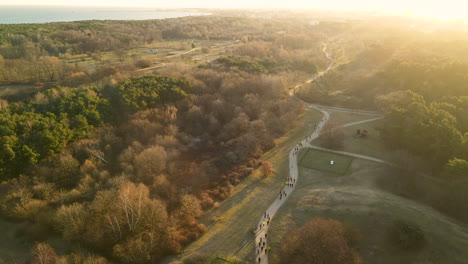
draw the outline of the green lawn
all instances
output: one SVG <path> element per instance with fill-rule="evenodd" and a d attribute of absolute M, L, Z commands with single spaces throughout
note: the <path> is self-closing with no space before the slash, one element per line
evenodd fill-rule
<path fill-rule="evenodd" d="M 342 155 L 311 149 L 306 149 L 301 151 L 299 158 L 299 166 L 303 167 L 337 174 L 344 175 L 348 169 L 351 163 L 353 158 L 348 156 Z M 332 166 L 331 161 L 335 162 Z"/>
<path fill-rule="evenodd" d="M 202 237 L 185 248 L 183 252 L 177 256 L 165 259 L 162 263 L 180 263 L 181 260 L 195 254 L 202 253 L 214 258 L 218 254 L 224 257 L 235 257 L 241 260 L 251 262 L 254 258 L 254 250 L 252 229 L 254 228 L 264 211 L 276 198 L 277 191 L 284 185 L 284 179 L 288 174 L 289 170 L 288 161 L 288 152 L 298 142 L 310 134 L 312 130 L 310 124 L 318 122 L 322 118 L 322 114 L 314 110 L 308 109 L 296 120 L 294 127 L 283 137 L 277 140 L 277 146 L 265 154 L 261 159 L 270 161 L 273 165 L 276 171 L 275 175 L 267 178 L 261 175 L 259 170 L 255 171 L 235 187 L 233 195 L 228 199 L 220 203 L 219 208 L 208 211 L 201 221 L 207 225 L 209 229 Z M 213 221 L 216 219 L 220 221 Z"/>

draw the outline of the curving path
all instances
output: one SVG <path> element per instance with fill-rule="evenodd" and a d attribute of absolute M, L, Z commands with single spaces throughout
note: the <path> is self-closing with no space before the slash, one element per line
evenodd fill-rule
<path fill-rule="evenodd" d="M 268 255 L 265 250 L 269 248 L 268 241 L 268 233 L 269 223 L 273 218 L 278 210 L 284 203 L 292 192 L 293 192 L 298 181 L 297 153 L 301 148 L 309 146 L 308 142 L 313 140 L 319 137 L 321 129 L 330 118 L 330 114 L 316 106 L 308 106 L 319 111 L 325 116 L 318 124 L 313 134 L 299 143 L 289 152 L 290 180 L 285 178 L 285 187 L 278 191 L 278 197 L 263 214 L 257 226 L 257 231 L 255 237 L 255 249 L 256 263 L 268 264 Z M 292 187 L 288 187 L 288 184 L 291 179 L 294 183 Z M 265 241 L 265 246 L 262 245 Z"/>
<path fill-rule="evenodd" d="M 263 214 L 257 226 L 257 229 L 255 237 L 255 263 L 268 264 L 268 235 L 269 223 L 271 222 L 278 210 L 284 203 L 292 192 L 293 192 L 298 181 L 298 175 L 297 154 L 300 149 L 305 148 L 311 148 L 349 156 L 368 160 L 389 165 L 394 165 L 386 161 L 372 157 L 353 153 L 331 150 L 312 145 L 309 142 L 319 137 L 320 131 L 328 120 L 330 119 L 330 114 L 321 105 L 307 104 L 306 107 L 314 109 L 321 112 L 324 116 L 322 120 L 318 124 L 313 134 L 297 144 L 289 153 L 289 178 L 285 178 L 285 187 L 278 191 L 278 197 Z M 369 113 L 378 117 L 345 124 L 343 127 L 347 127 L 359 124 L 370 122 L 384 118 L 384 116 L 376 113 Z M 355 112 L 357 111 L 355 110 L 340 108 L 340 111 Z M 291 182 L 294 184 L 291 187 L 287 184 Z"/>
<path fill-rule="evenodd" d="M 297 154 L 301 148 L 313 148 L 332 152 L 336 151 L 321 148 L 308 143 L 319 137 L 321 130 L 330 117 L 328 110 L 335 111 L 356 113 L 372 115 L 377 117 L 369 119 L 345 124 L 344 127 L 360 124 L 373 121 L 384 118 L 380 113 L 369 111 L 342 108 L 336 107 L 322 106 L 314 104 L 308 104 L 304 103 L 305 107 L 311 108 L 321 112 L 324 116 L 317 126 L 313 133 L 305 139 L 298 143 L 294 148 L 289 151 L 289 177 L 285 177 L 285 186 L 280 190 L 278 190 L 278 195 L 276 199 L 263 214 L 257 225 L 254 242 L 255 248 L 255 263 L 268 264 L 268 250 L 269 246 L 268 241 L 268 231 L 270 223 L 279 209 L 285 202 L 294 190 L 296 185 L 298 182 L 298 175 Z M 334 60 L 326 50 L 327 47 L 325 43 L 324 46 L 323 51 L 328 59 L 332 61 L 326 70 L 317 74 L 313 77 L 302 84 L 296 85 L 290 92 L 290 96 L 294 95 L 295 90 L 306 84 L 313 82 L 328 72 L 335 64 Z M 374 161 L 387 164 L 391 164 L 383 160 L 353 153 L 343 152 L 335 152 L 341 154 Z"/>

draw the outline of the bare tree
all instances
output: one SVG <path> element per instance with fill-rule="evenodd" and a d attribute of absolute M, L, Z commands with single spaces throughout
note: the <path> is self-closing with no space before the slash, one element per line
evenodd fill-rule
<path fill-rule="evenodd" d="M 32 251 L 32 257 L 31 264 L 53 264 L 57 263 L 57 261 L 58 257 L 54 249 L 49 245 L 45 243 L 39 243 L 34 246 L 34 247 Z"/>
<path fill-rule="evenodd" d="M 136 167 L 139 179 L 146 182 L 152 181 L 153 178 L 158 175 L 166 168 L 167 158 L 167 154 L 164 148 L 160 146 L 153 146 L 143 151 L 143 152 L 136 156 L 135 161 L 135 167 Z"/>
<path fill-rule="evenodd" d="M 331 119 L 324 125 L 321 131 L 321 138 L 320 142 L 323 147 L 335 149 L 341 149 L 343 148 L 344 140 L 344 135 L 343 128 L 339 121 L 335 119 Z"/>

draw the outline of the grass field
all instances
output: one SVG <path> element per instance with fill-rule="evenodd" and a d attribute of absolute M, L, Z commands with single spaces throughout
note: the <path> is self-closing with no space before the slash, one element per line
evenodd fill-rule
<path fill-rule="evenodd" d="M 254 258 L 253 254 L 254 250 L 252 229 L 254 228 L 264 211 L 272 202 L 276 197 L 276 190 L 279 190 L 283 185 L 284 178 L 288 175 L 289 170 L 288 161 L 288 152 L 295 144 L 309 135 L 312 131 L 312 127 L 310 124 L 316 123 L 322 118 L 322 114 L 314 110 L 307 109 L 296 121 L 295 125 L 285 136 L 277 140 L 277 146 L 264 155 L 262 159 L 270 161 L 274 166 L 276 173 L 272 176 L 268 178 L 262 176 L 259 170 L 255 171 L 235 187 L 233 195 L 228 199 L 220 203 L 219 208 L 213 209 L 204 216 L 202 220 L 209 228 L 208 232 L 202 237 L 188 246 L 182 253 L 177 256 L 165 259 L 162 263 L 178 263 L 183 259 L 195 254 L 203 253 L 212 258 L 219 254 L 226 257 L 233 257 L 245 261 L 250 261 Z M 219 221 L 212 221 L 217 218 Z"/>
<path fill-rule="evenodd" d="M 353 159 L 349 169 L 344 177 L 337 177 L 330 173 L 300 167 L 298 185 L 287 201 L 279 211 L 271 225 L 269 238 L 273 249 L 273 255 L 270 259 L 270 263 L 278 263 L 278 258 L 275 254 L 280 246 L 281 237 L 287 233 L 290 227 L 302 225 L 306 222 L 318 216 L 336 219 L 358 228 L 361 234 L 361 239 L 356 247 L 363 258 L 363 263 L 382 264 L 414 264 L 418 263 L 457 264 L 467 263 L 468 254 L 468 229 L 450 218 L 445 216 L 431 208 L 413 201 L 380 190 L 376 185 L 377 178 L 385 176 L 387 168 L 383 165 L 359 159 Z M 417 223 L 425 233 L 428 242 L 425 248 L 418 252 L 405 252 L 394 248 L 386 238 L 386 232 L 391 224 L 395 219 L 404 219 Z"/>
<path fill-rule="evenodd" d="M 383 159 L 387 159 L 390 154 L 388 149 L 384 144 L 381 138 L 381 131 L 383 128 L 384 120 L 378 120 L 374 121 L 351 126 L 343 128 L 344 140 L 342 151 L 360 154 Z M 375 117 L 371 115 L 352 113 L 339 112 L 329 111 L 331 118 L 337 118 L 342 125 L 358 121 L 371 119 Z M 356 129 L 365 130 L 369 131 L 367 137 L 363 138 L 356 137 Z M 311 144 L 320 145 L 321 137 L 311 142 Z"/>
<path fill-rule="evenodd" d="M 361 238 L 357 246 L 359 252 L 363 259 L 363 263 L 390 264 L 396 263 L 403 264 L 429 263 L 448 264 L 467 263 L 468 255 L 468 228 L 458 222 L 423 204 L 387 192 L 379 188 L 377 182 L 381 181 L 382 177 L 388 177 L 388 166 L 356 158 L 352 159 L 346 172 L 341 176 L 328 168 L 330 159 L 337 159 L 337 155 L 317 150 L 304 151 L 299 152 L 300 166 L 298 185 L 287 201 L 279 211 L 270 227 L 270 242 L 273 248 L 273 255 L 270 259 L 270 263 L 278 263 L 278 258 L 276 254 L 280 245 L 281 237 L 287 234 L 290 227 L 301 226 L 306 222 L 318 216 L 336 219 L 345 223 L 356 227 L 360 230 Z M 344 128 L 344 151 L 366 155 L 385 159 L 388 152 L 380 138 L 380 133 L 384 120 L 379 120 Z M 421 227 L 425 234 L 428 242 L 425 248 L 417 252 L 408 252 L 397 249 L 387 241 L 387 231 L 393 222 L 398 219 L 414 222 Z M 337 112 L 331 112 L 332 117 L 337 115 L 343 124 L 372 118 L 367 115 Z M 366 129 L 369 133 L 366 138 L 355 138 L 356 129 Z M 425 179 L 420 179 L 423 185 Z M 319 143 L 317 139 L 313 144 Z"/>
<path fill-rule="evenodd" d="M 361 154 L 373 157 L 385 159 L 388 158 L 388 150 L 384 144 L 381 138 L 381 131 L 383 127 L 384 120 L 377 120 L 370 122 L 361 124 L 348 127 L 343 130 L 345 137 L 344 146 L 343 151 Z M 355 137 L 357 129 L 364 129 L 368 131 L 368 135 L 364 138 Z"/>
<path fill-rule="evenodd" d="M 349 112 L 333 111 L 327 110 L 330 114 L 331 118 L 336 120 L 342 125 L 347 124 L 345 123 L 350 123 L 363 120 L 375 118 L 377 116 L 372 115 L 356 113 Z"/>
<path fill-rule="evenodd" d="M 314 169 L 326 172 L 337 174 L 344 175 L 348 169 L 351 163 L 353 158 L 348 156 L 342 155 L 311 149 L 307 149 L 299 153 L 299 166 L 311 169 Z M 335 163 L 332 165 L 330 161 Z"/>

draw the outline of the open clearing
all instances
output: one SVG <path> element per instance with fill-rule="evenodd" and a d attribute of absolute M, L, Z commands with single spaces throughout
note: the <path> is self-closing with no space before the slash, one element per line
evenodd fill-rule
<path fill-rule="evenodd" d="M 432 263 L 463 264 L 468 258 L 468 229 L 431 208 L 413 201 L 383 191 L 378 188 L 376 182 L 388 172 L 388 168 L 384 165 L 355 158 L 345 176 L 338 177 L 331 173 L 305 168 L 300 168 L 300 175 L 297 187 L 275 218 L 270 227 L 270 242 L 273 248 L 270 263 L 278 263 L 278 257 L 273 253 L 278 251 L 281 237 L 287 233 L 289 227 L 302 225 L 317 216 L 332 218 L 354 226 L 360 230 L 362 237 L 358 245 L 358 250 L 363 258 L 363 263 L 402 264 L 411 264 L 426 261 Z M 418 252 L 404 252 L 392 247 L 386 239 L 386 231 L 395 219 L 402 219 L 414 222 L 420 226 L 426 235 L 428 242 L 425 248 Z"/>
<path fill-rule="evenodd" d="M 390 156 L 390 152 L 381 140 L 381 132 L 383 128 L 384 120 L 378 120 L 370 122 L 351 126 L 343 128 L 344 140 L 342 151 L 360 154 L 377 158 L 386 159 Z M 338 119 L 341 125 L 345 125 L 345 124 L 373 118 L 375 116 L 355 113 L 350 113 L 329 111 L 331 119 Z M 357 129 L 369 131 L 366 137 L 357 137 L 356 134 Z M 320 146 L 321 137 L 320 137 L 311 142 L 312 145 Z"/>
<path fill-rule="evenodd" d="M 353 158 L 348 156 L 342 155 L 311 149 L 307 149 L 300 152 L 299 161 L 299 166 L 311 169 L 314 169 L 326 172 L 335 173 L 335 174 L 344 175 L 348 169 L 351 162 Z M 334 162 L 334 165 L 330 164 L 330 160 Z"/>
<path fill-rule="evenodd" d="M 308 136 L 315 127 L 312 125 L 318 122 L 322 117 L 320 112 L 310 109 L 306 109 L 304 113 L 297 119 L 296 124 L 285 136 L 277 140 L 277 146 L 265 154 L 262 159 L 270 161 L 274 166 L 276 173 L 272 176 L 268 178 L 261 175 L 260 171 L 256 170 L 239 184 L 235 188 L 232 196 L 228 199 L 220 203 L 219 207 L 210 211 L 203 217 L 202 221 L 210 229 L 201 238 L 191 244 L 181 253 L 173 258 L 169 258 L 163 261 L 163 263 L 176 263 L 194 253 L 201 253 L 213 258 L 217 255 L 225 257 L 235 257 L 238 259 L 251 262 L 254 257 L 253 235 L 252 230 L 255 226 L 263 212 L 271 203 L 276 198 L 277 192 L 284 184 L 284 180 L 288 175 L 288 151 L 298 142 Z"/>
<path fill-rule="evenodd" d="M 357 227 L 361 234 L 361 239 L 356 247 L 363 258 L 363 263 L 389 264 L 444 263 L 450 264 L 465 263 L 468 258 L 468 228 L 454 219 L 446 216 L 430 207 L 409 199 L 404 198 L 382 190 L 378 184 L 385 177 L 394 172 L 389 166 L 353 157 L 345 173 L 340 176 L 334 171 L 327 168 L 327 163 L 321 161 L 320 155 L 326 159 L 337 159 L 341 156 L 318 150 L 303 150 L 298 154 L 304 158 L 299 165 L 299 179 L 296 189 L 290 196 L 286 203 L 278 212 L 270 227 L 270 233 L 269 240 L 273 249 L 270 258 L 270 263 L 279 263 L 277 254 L 280 245 L 281 237 L 287 233 L 290 227 L 301 226 L 306 222 L 318 216 L 336 219 L 350 225 Z M 383 120 L 372 122 L 344 128 L 345 139 L 343 151 L 372 156 L 378 158 L 386 158 L 388 152 L 380 138 Z M 397 249 L 387 241 L 387 231 L 392 224 L 397 219 L 413 222 L 420 226 L 426 235 L 427 243 L 423 250 L 415 252 L 408 252 Z M 369 116 L 352 113 L 345 113 L 331 112 L 332 117 L 337 115 L 343 124 L 371 118 Z M 356 129 L 365 129 L 370 133 L 364 138 L 356 137 Z M 320 137 L 311 143 L 318 144 Z M 422 177 L 421 184 L 426 180 Z"/>

